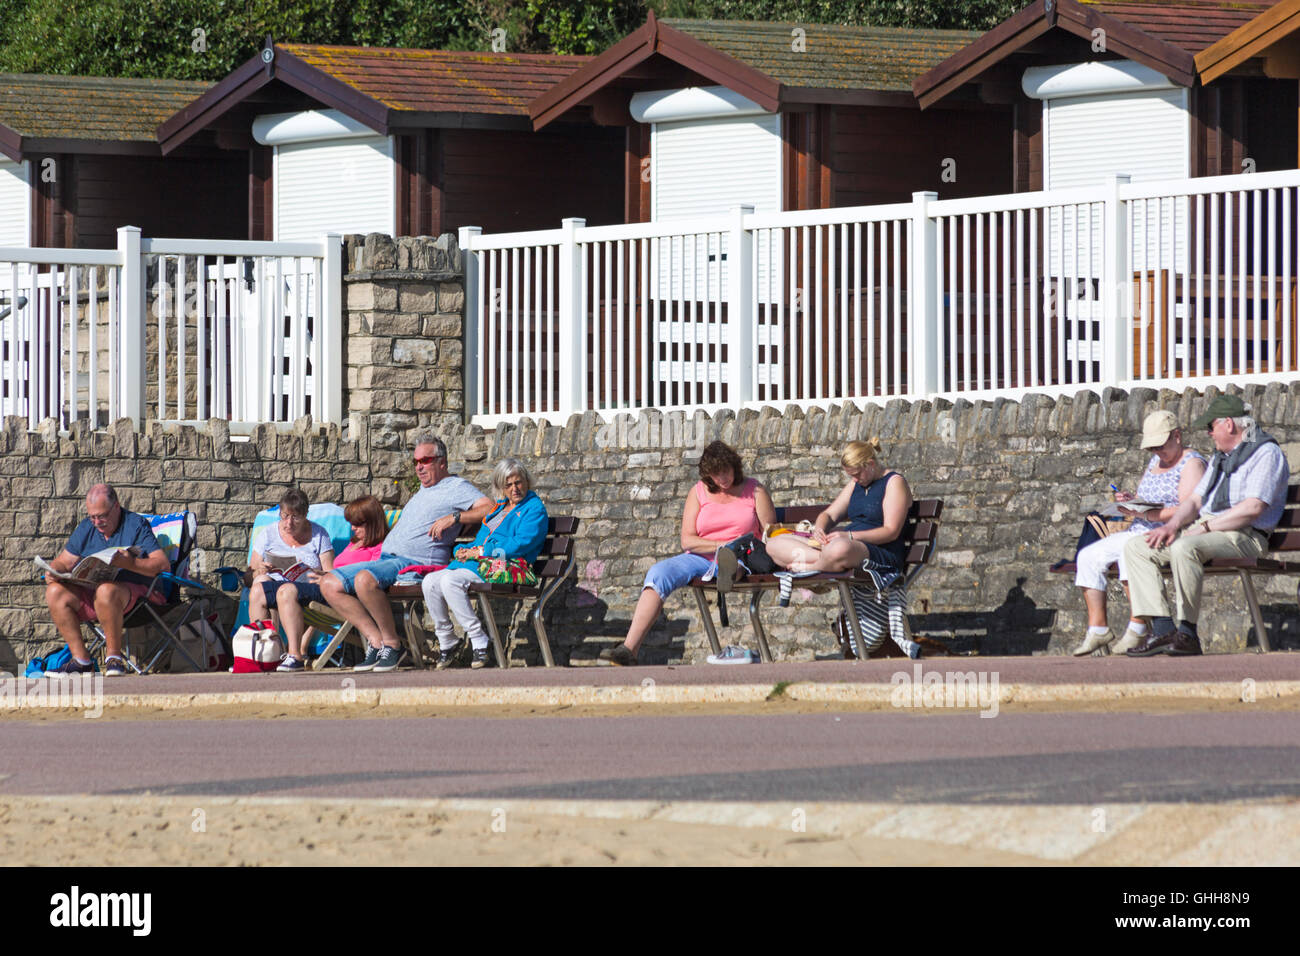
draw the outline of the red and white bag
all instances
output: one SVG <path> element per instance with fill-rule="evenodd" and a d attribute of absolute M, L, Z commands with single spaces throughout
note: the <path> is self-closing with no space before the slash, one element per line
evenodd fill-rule
<path fill-rule="evenodd" d="M 285 653 L 285 647 L 278 631 L 270 620 L 252 622 L 238 629 L 232 639 L 233 673 L 258 673 L 276 670 Z"/>

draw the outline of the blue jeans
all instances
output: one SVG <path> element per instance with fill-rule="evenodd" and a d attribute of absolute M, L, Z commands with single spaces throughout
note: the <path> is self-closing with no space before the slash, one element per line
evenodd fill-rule
<path fill-rule="evenodd" d="M 358 575 L 363 572 L 369 572 L 374 578 L 381 589 L 386 590 L 395 583 L 401 569 L 407 566 L 421 564 L 420 560 L 381 552 L 380 558 L 374 561 L 349 564 L 331 571 L 343 584 L 345 593 L 356 594 L 355 582 Z"/>
<path fill-rule="evenodd" d="M 715 563 L 709 558 L 691 553 L 684 553 L 655 563 L 647 572 L 643 588 L 652 588 L 661 599 L 665 599 L 675 590 L 688 584 L 694 579 L 702 576 L 711 569 L 716 569 Z"/>

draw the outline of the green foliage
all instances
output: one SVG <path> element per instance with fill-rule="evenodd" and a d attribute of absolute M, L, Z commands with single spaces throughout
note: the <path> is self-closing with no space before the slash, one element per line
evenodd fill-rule
<path fill-rule="evenodd" d="M 507 51 L 595 55 L 641 25 L 652 6 L 660 16 L 987 29 L 1024 5 L 1021 0 L 811 0 L 296 0 L 288 4 L 272 0 L 25 0 L 0 0 L 0 71 L 217 80 L 256 53 L 268 33 L 280 42 L 488 50 L 497 29 Z"/>
<path fill-rule="evenodd" d="M 656 7 L 657 14 L 667 17 L 734 20 L 763 20 L 784 22 L 887 26 L 922 28 L 987 30 L 1027 5 L 1027 0 L 953 0 L 947 3 L 936 0 L 662 0 Z"/>

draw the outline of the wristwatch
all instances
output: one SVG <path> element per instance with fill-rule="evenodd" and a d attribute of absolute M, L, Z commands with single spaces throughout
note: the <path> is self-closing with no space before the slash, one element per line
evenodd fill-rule
<path fill-rule="evenodd" d="M 460 509 L 455 509 L 450 513 L 453 520 L 457 524 L 461 523 L 461 517 L 462 513 Z"/>

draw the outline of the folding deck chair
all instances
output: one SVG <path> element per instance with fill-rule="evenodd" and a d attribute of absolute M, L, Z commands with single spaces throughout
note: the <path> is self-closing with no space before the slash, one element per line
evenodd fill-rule
<path fill-rule="evenodd" d="M 221 592 L 187 576 L 189 558 L 196 540 L 197 518 L 191 511 L 185 511 L 164 515 L 142 515 L 150 524 L 160 547 L 168 555 L 171 569 L 152 578 L 128 572 L 126 579 L 148 585 L 148 592 L 124 617 L 124 629 L 143 628 L 160 631 L 161 635 L 152 645 L 146 644 L 143 667 L 136 664 L 124 639 L 124 650 L 128 667 L 139 674 L 149 673 L 168 649 L 178 653 L 198 671 L 208 670 L 189 654 L 179 636 L 180 629 L 194 619 L 196 610 L 202 608 L 205 614 L 212 601 L 216 598 L 229 599 Z M 92 654 L 107 641 L 99 622 L 88 622 L 94 636 L 87 650 Z M 183 613 L 171 624 L 165 617 L 183 606 Z M 158 594 L 163 598 L 157 603 L 153 600 Z"/>

